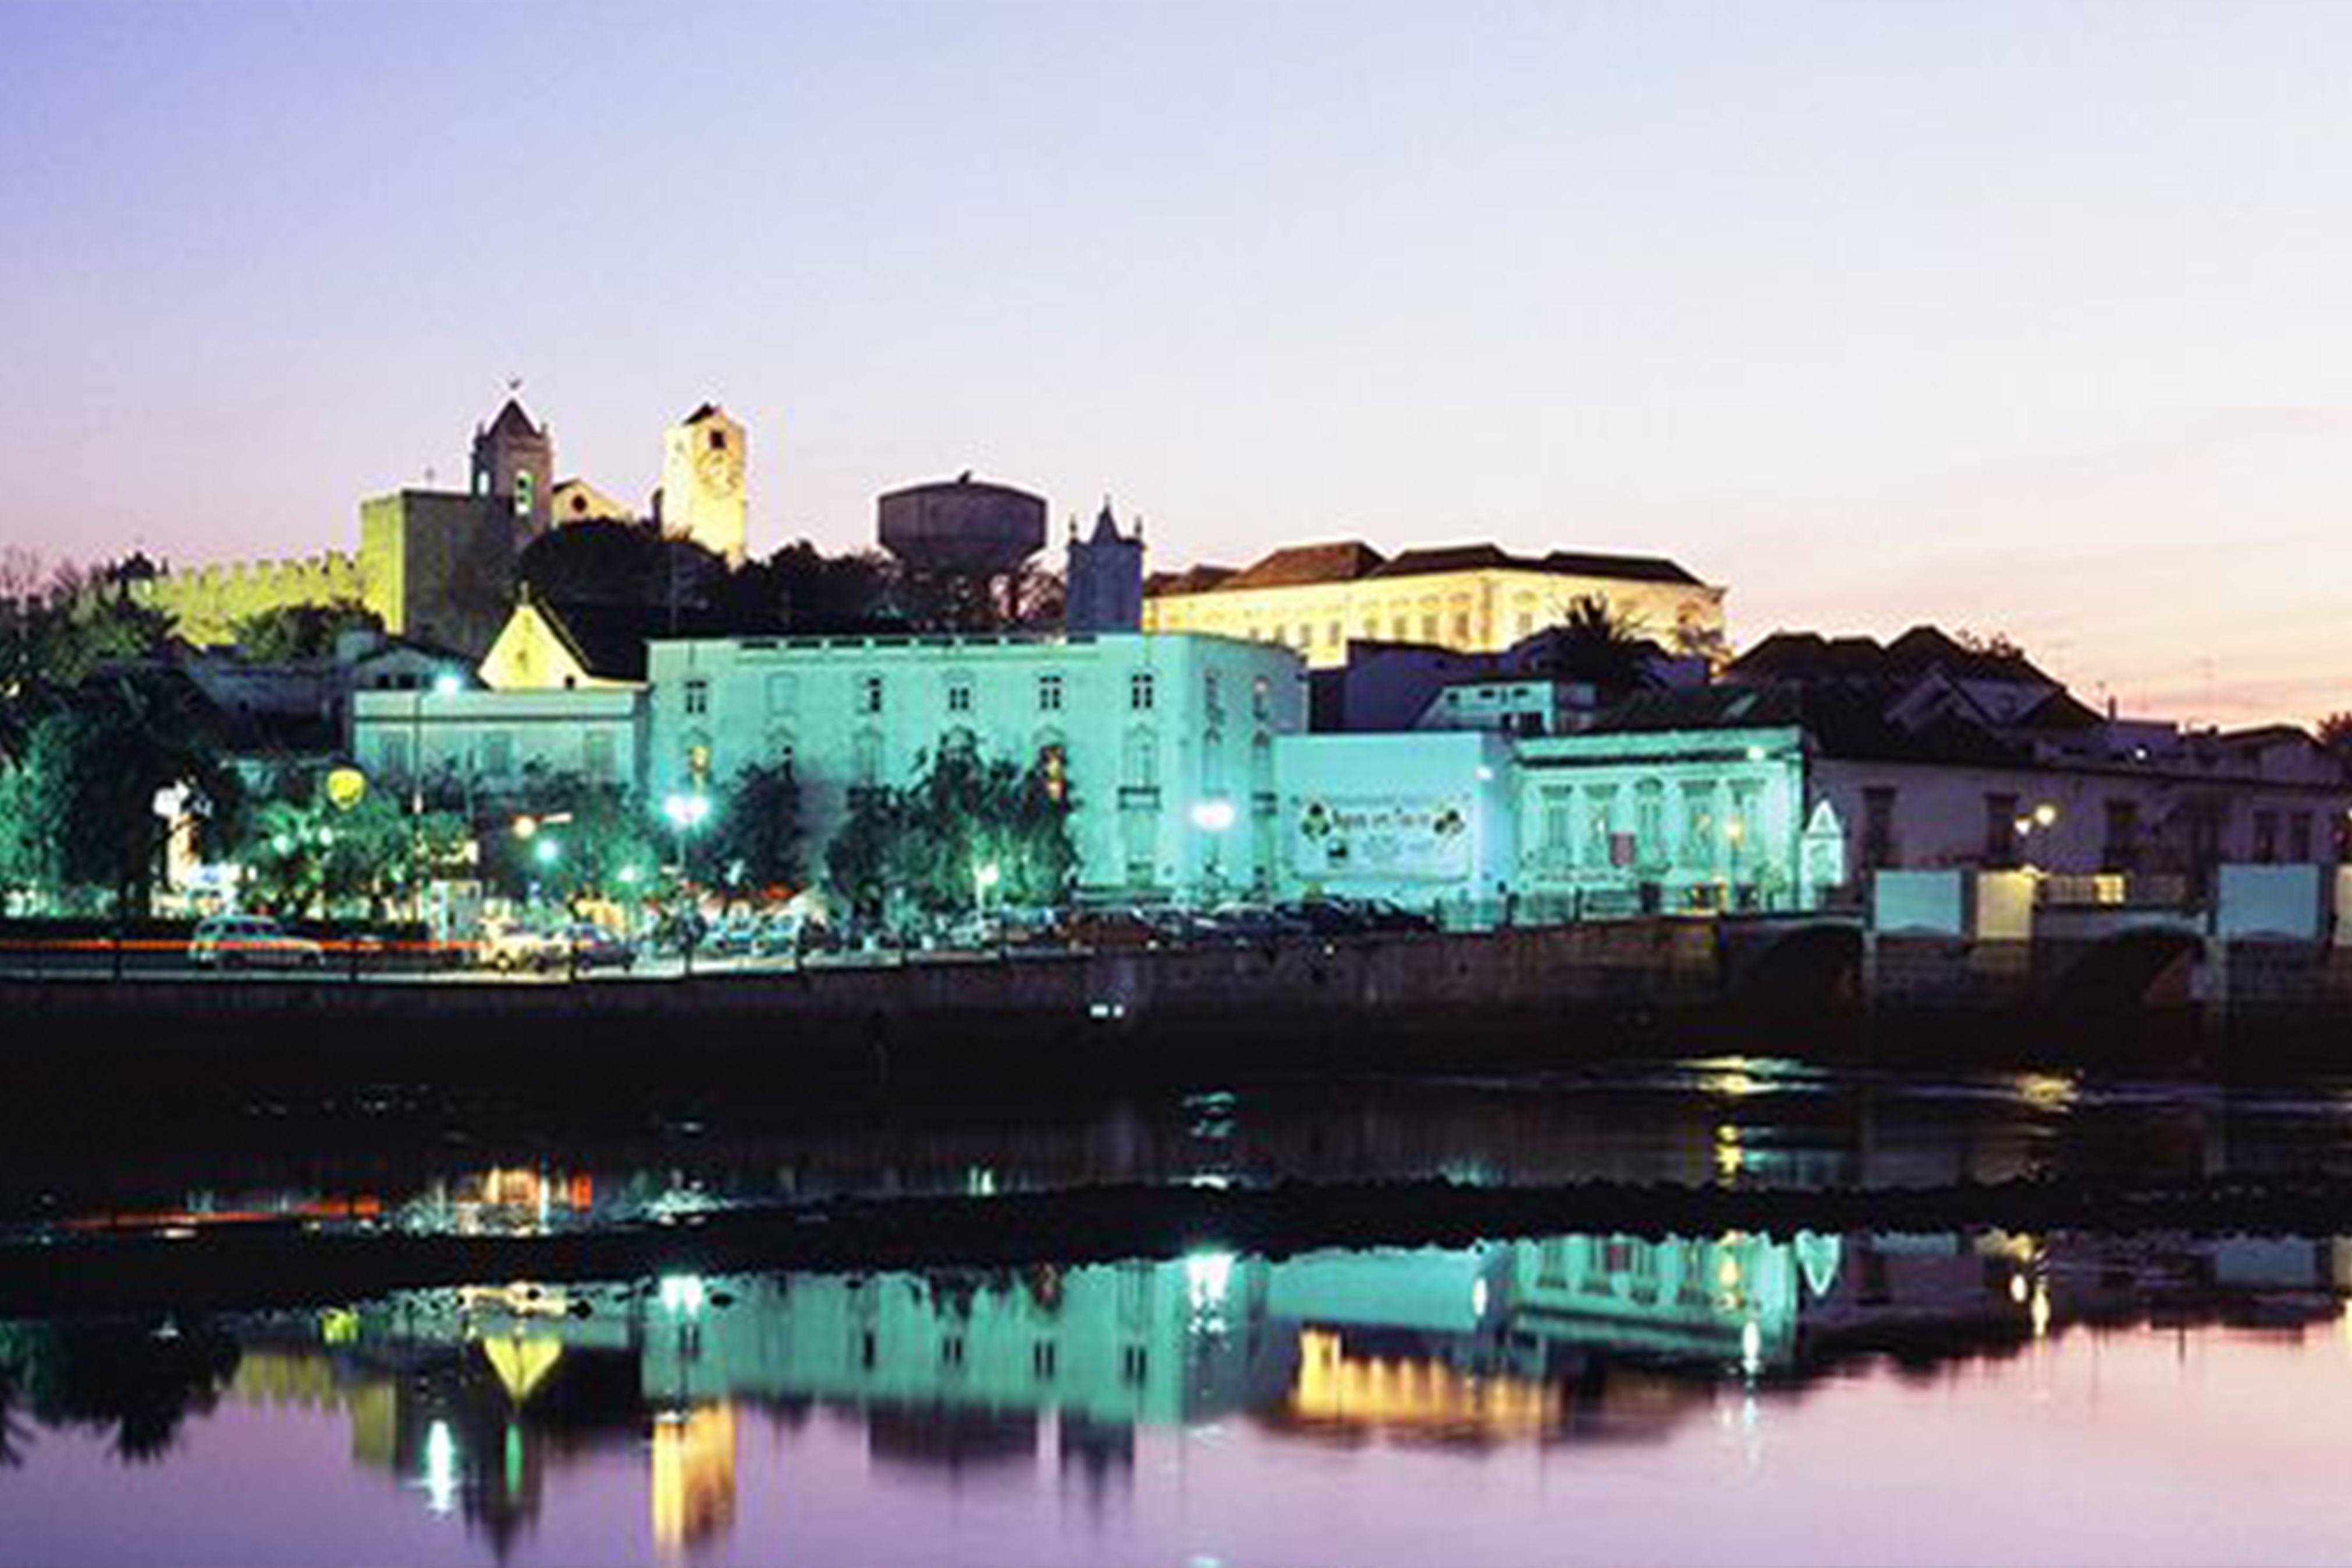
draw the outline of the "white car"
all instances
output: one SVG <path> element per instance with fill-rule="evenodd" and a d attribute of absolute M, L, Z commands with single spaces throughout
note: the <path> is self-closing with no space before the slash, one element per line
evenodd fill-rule
<path fill-rule="evenodd" d="M 323 962 L 323 950 L 319 943 L 287 932 L 272 918 L 249 914 L 209 917 L 197 926 L 187 952 L 190 962 L 207 968 L 263 967 L 311 968 Z"/>

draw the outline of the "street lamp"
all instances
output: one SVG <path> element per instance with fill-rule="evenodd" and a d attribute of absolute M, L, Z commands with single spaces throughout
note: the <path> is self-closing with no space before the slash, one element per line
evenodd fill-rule
<path fill-rule="evenodd" d="M 1230 800 L 1221 797 L 1201 800 L 1192 807 L 1191 819 L 1195 827 L 1209 835 L 1202 878 L 1212 897 L 1222 891 L 1222 836 L 1234 826 L 1236 811 Z"/>
<path fill-rule="evenodd" d="M 681 890 L 689 883 L 687 852 L 687 834 L 709 817 L 711 800 L 705 795 L 692 791 L 676 791 L 667 795 L 663 803 L 663 814 L 674 829 Z M 682 972 L 690 976 L 694 935 L 690 927 L 683 930 L 681 936 Z"/>
<path fill-rule="evenodd" d="M 414 692 L 412 702 L 412 730 L 409 766 L 411 787 L 413 911 L 415 917 L 422 920 L 425 888 L 424 863 L 424 805 L 423 784 L 425 773 L 423 709 L 427 688 L 420 685 Z M 461 689 L 462 683 L 456 674 L 445 670 L 436 675 L 428 688 L 433 695 L 447 698 Z"/>

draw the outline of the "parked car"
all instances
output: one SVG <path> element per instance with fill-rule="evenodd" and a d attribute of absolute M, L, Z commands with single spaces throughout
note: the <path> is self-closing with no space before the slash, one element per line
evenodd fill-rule
<path fill-rule="evenodd" d="M 1212 938 L 1247 943 L 1265 943 L 1315 935 L 1314 928 L 1306 921 L 1269 906 L 1240 903 L 1227 903 L 1210 912 L 1207 917 L 1208 932 Z"/>
<path fill-rule="evenodd" d="M 1076 946 L 1097 950 L 1133 950 L 1160 946 L 1166 938 L 1161 925 L 1134 907 L 1107 906 L 1074 911 L 1066 925 L 1066 938 Z"/>
<path fill-rule="evenodd" d="M 582 921 L 572 924 L 557 939 L 562 945 L 561 962 L 580 970 L 602 967 L 631 968 L 637 957 L 633 944 L 592 922 Z"/>
<path fill-rule="evenodd" d="M 834 951 L 840 943 L 825 921 L 813 915 L 777 911 L 762 917 L 753 936 L 750 951 L 756 956 L 796 956 L 811 952 Z"/>
<path fill-rule="evenodd" d="M 699 944 L 698 952 L 714 956 L 749 956 L 755 951 L 763 923 L 762 917 L 747 913 L 739 913 L 725 916 L 711 926 Z"/>
<path fill-rule="evenodd" d="M 519 925 L 487 925 L 476 946 L 477 963 L 501 973 L 549 969 L 567 961 L 566 945 L 562 936 Z"/>
<path fill-rule="evenodd" d="M 287 932 L 272 918 L 249 914 L 212 916 L 196 926 L 187 953 L 190 962 L 207 968 L 265 967 L 310 968 L 321 965 L 324 951 L 319 943 Z"/>
<path fill-rule="evenodd" d="M 1380 932 L 1433 933 L 1441 929 L 1438 920 L 1430 913 L 1410 909 L 1385 899 L 1367 899 L 1360 906 L 1370 928 Z"/>

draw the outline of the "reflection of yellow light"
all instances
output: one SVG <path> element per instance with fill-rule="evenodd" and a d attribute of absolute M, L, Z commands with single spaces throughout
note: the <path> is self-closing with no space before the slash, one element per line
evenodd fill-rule
<path fill-rule="evenodd" d="M 1725 1124 L 1717 1127 L 1715 1133 L 1715 1162 L 1720 1175 L 1727 1178 L 1737 1176 L 1744 1165 L 1744 1152 L 1740 1144 L 1740 1133 L 1737 1126 Z"/>
<path fill-rule="evenodd" d="M 721 1404 L 658 1418 L 654 1426 L 650 1495 L 654 1541 L 663 1550 L 696 1545 L 719 1538 L 733 1521 L 736 1504 L 736 1423 L 731 1406 Z"/>
<path fill-rule="evenodd" d="M 1719 1258 L 1717 1272 L 1717 1285 L 1726 1290 L 1732 1290 L 1738 1287 L 1741 1280 L 1741 1268 L 1738 1259 L 1727 1252 Z"/>
<path fill-rule="evenodd" d="M 2069 1075 L 2032 1072 L 2016 1074 L 2012 1082 L 2015 1092 L 2030 1105 L 2040 1111 L 2060 1111 L 2070 1107 L 2078 1094 L 2076 1079 Z"/>
<path fill-rule="evenodd" d="M 2043 1337 L 2047 1333 L 2051 1320 L 2052 1310 L 2046 1283 L 2037 1281 L 2032 1290 L 2030 1311 L 2032 1333 L 2035 1338 Z"/>
<path fill-rule="evenodd" d="M 482 1341 L 484 1354 L 513 1401 L 519 1405 L 528 1400 L 562 1354 L 562 1343 L 551 1337 L 526 1337 L 518 1335 Z"/>
<path fill-rule="evenodd" d="M 2009 1296 L 2012 1302 L 2021 1305 L 2025 1303 L 2031 1291 L 2025 1275 L 2020 1274 L 2011 1275 L 2008 1289 Z"/>
<path fill-rule="evenodd" d="M 1299 1333 L 1299 1364 L 1290 1399 L 1290 1413 L 1302 1419 L 1434 1435 L 1471 1434 L 1486 1438 L 1533 1436 L 1552 1429 L 1559 1416 L 1559 1395 L 1551 1385 L 1516 1377 L 1469 1375 L 1439 1360 L 1349 1357 L 1339 1333 L 1309 1329 Z"/>
<path fill-rule="evenodd" d="M 320 1338 L 328 1345 L 343 1345 L 357 1343 L 360 1326 L 358 1313 L 351 1308 L 330 1308 L 320 1312 Z"/>

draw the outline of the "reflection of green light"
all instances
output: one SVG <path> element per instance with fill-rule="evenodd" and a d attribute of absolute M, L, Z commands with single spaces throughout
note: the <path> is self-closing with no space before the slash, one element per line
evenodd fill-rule
<path fill-rule="evenodd" d="M 509 1495 L 519 1493 L 521 1489 L 523 1478 L 523 1447 L 520 1430 L 518 1426 L 509 1423 L 505 1433 L 505 1464 L 507 1489 Z"/>
<path fill-rule="evenodd" d="M 659 1283 L 659 1300 L 663 1308 L 674 1315 L 690 1318 L 701 1315 L 707 1294 L 706 1283 L 699 1275 L 665 1275 Z"/>

